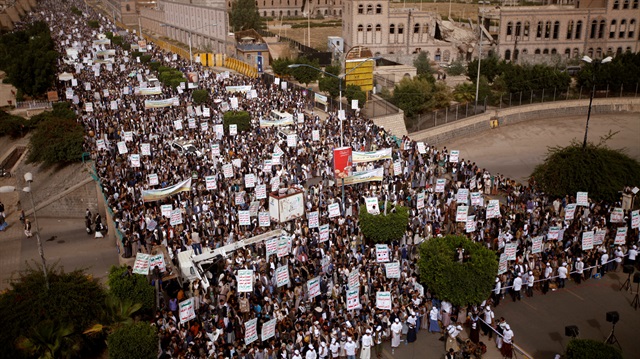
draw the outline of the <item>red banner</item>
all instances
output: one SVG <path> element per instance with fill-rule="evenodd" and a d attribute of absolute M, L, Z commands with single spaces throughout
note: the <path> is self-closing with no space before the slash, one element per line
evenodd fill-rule
<path fill-rule="evenodd" d="M 333 152 L 334 170 L 334 174 L 337 179 L 342 179 L 351 176 L 352 172 L 352 151 L 351 147 L 341 147 L 339 148 L 335 148 Z"/>

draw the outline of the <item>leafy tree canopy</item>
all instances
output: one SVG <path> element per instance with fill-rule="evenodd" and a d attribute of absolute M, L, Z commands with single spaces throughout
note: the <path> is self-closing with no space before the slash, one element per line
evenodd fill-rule
<path fill-rule="evenodd" d="M 273 70 L 276 75 L 281 76 L 286 76 L 291 75 L 291 73 L 292 69 L 288 67 L 289 65 L 293 64 L 292 60 L 288 58 L 280 58 L 282 59 L 277 59 L 272 62 L 271 65 Z"/>
<path fill-rule="evenodd" d="M 252 0 L 235 0 L 233 3 L 232 9 L 230 13 L 230 24 L 234 31 L 253 29 L 257 30 L 263 28 L 263 24 L 262 19 L 259 14 L 256 2 Z"/>
<path fill-rule="evenodd" d="M 377 243 L 388 243 L 394 240 L 400 239 L 404 234 L 407 228 L 409 215 L 408 208 L 403 206 L 396 206 L 394 211 L 387 207 L 387 216 L 384 215 L 384 210 L 380 209 L 381 214 L 373 215 L 367 212 L 366 205 L 361 205 L 359 212 L 359 225 L 362 232 L 366 238 L 372 240 Z M 391 203 L 386 202 L 387 206 Z"/>
<path fill-rule="evenodd" d="M 588 143 L 583 151 L 582 144 L 574 140 L 568 147 L 549 147 L 545 160 L 540 164 L 536 166 L 531 176 L 546 194 L 560 197 L 580 191 L 585 191 L 589 193 L 589 197 L 595 200 L 602 200 L 615 201 L 619 199 L 619 192 L 626 186 L 640 186 L 640 163 L 620 150 L 609 149 L 602 140 L 599 144 Z"/>
<path fill-rule="evenodd" d="M 340 79 L 333 76 L 329 76 L 325 74 L 322 78 L 319 79 L 318 83 L 320 91 L 328 93 L 330 97 L 335 98 L 339 96 L 340 84 Z M 341 71 L 341 66 L 337 65 L 326 66 L 325 71 L 334 75 L 339 76 Z M 344 88 L 344 82 L 342 79 L 343 86 Z"/>
<path fill-rule="evenodd" d="M 565 356 L 566 359 L 590 359 L 594 358 L 605 359 L 622 359 L 623 357 L 620 351 L 616 347 L 591 339 L 572 339 L 567 346 Z"/>
<path fill-rule="evenodd" d="M 291 73 L 298 82 L 303 83 L 307 85 L 318 80 L 322 74 L 321 72 L 316 69 L 309 67 L 310 66 L 317 68 L 319 68 L 319 63 L 317 59 L 312 61 L 304 57 L 300 57 L 294 62 L 297 64 L 303 64 L 309 66 L 300 66 L 292 69 Z"/>
<path fill-rule="evenodd" d="M 396 85 L 393 93 L 392 102 L 394 105 L 402 109 L 407 117 L 412 117 L 417 114 L 422 113 L 434 107 L 431 97 L 433 90 L 433 85 L 427 80 L 416 77 L 415 79 L 404 78 Z"/>
<path fill-rule="evenodd" d="M 480 303 L 488 297 L 493 286 L 498 267 L 498 263 L 495 253 L 489 249 L 463 236 L 454 236 L 450 235 L 443 237 L 434 237 L 419 245 L 419 251 L 420 257 L 418 263 L 421 283 L 425 285 L 432 293 L 440 299 L 449 301 L 453 304 L 463 306 Z M 461 264 L 458 260 L 457 251 L 459 247 L 464 248 L 465 258 Z"/>
<path fill-rule="evenodd" d="M 414 60 L 413 64 L 416 69 L 417 76 L 426 80 L 432 83 L 435 83 L 435 80 L 433 76 L 434 71 L 427 56 L 426 52 L 421 51 Z"/>
<path fill-rule="evenodd" d="M 208 98 L 208 91 L 203 89 L 193 90 L 192 96 L 194 103 L 199 105 L 206 102 Z"/>
<path fill-rule="evenodd" d="M 152 311 L 155 307 L 155 291 L 154 287 L 150 285 L 145 276 L 138 274 L 127 275 L 127 266 L 112 266 L 109 272 L 108 279 L 108 283 L 110 294 L 124 302 L 129 301 L 133 303 L 138 303 L 142 305 L 141 309 L 144 311 Z"/>
<path fill-rule="evenodd" d="M 622 86 L 628 90 L 633 91 L 638 83 L 640 83 L 640 52 L 635 53 L 625 52 L 614 57 L 612 62 L 604 64 L 597 64 L 593 63 L 589 64 L 582 63 L 582 70 L 578 73 L 577 78 L 578 86 L 592 87 L 594 82 L 594 72 L 595 74 L 595 85 L 602 85 L 608 84 L 611 89 L 616 89 Z M 595 59 L 596 63 L 602 59 Z"/>
<path fill-rule="evenodd" d="M 251 127 L 251 119 L 250 114 L 246 111 L 228 111 L 224 113 L 223 122 L 223 126 L 226 133 L 229 129 L 229 125 L 236 124 L 238 132 L 248 131 Z"/>
<path fill-rule="evenodd" d="M 37 127 L 33 135 L 30 139 L 28 161 L 31 162 L 41 162 L 46 166 L 56 165 L 58 164 L 63 165 L 80 160 L 83 151 L 84 129 L 82 125 L 75 120 L 75 114 L 68 108 L 68 104 L 55 105 L 52 112 L 43 114 L 36 118 Z"/>
<path fill-rule="evenodd" d="M 358 104 L 359 108 L 363 108 L 365 106 L 367 98 L 365 92 L 361 90 L 360 86 L 354 85 L 348 85 L 344 90 L 344 96 L 346 97 L 349 104 L 349 109 L 352 100 L 358 100 Z"/>
<path fill-rule="evenodd" d="M 158 336 L 156 328 L 145 322 L 139 322 L 134 324 L 122 327 L 117 330 L 108 337 L 109 359 L 129 359 L 133 358 L 140 359 L 156 359 L 158 356 Z"/>

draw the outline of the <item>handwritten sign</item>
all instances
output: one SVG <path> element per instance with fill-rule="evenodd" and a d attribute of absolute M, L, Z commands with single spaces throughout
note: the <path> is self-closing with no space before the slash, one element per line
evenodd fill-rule
<path fill-rule="evenodd" d="M 347 310 L 352 310 L 356 309 L 360 306 L 359 297 L 359 289 L 354 289 L 352 290 L 348 290 L 347 293 Z"/>
<path fill-rule="evenodd" d="M 310 229 L 319 227 L 319 212 L 317 211 L 313 211 L 315 212 L 309 212 L 307 213 L 308 221 L 308 226 Z"/>
<path fill-rule="evenodd" d="M 164 257 L 162 253 L 154 255 L 153 255 L 149 257 L 149 269 L 151 270 L 155 268 L 156 266 L 159 268 L 160 272 L 165 272 L 166 270 L 166 265 L 164 259 Z"/>
<path fill-rule="evenodd" d="M 384 310 L 391 310 L 392 308 L 391 292 L 387 291 L 380 291 L 376 292 L 376 308 Z"/>
<path fill-rule="evenodd" d="M 594 245 L 600 245 L 603 243 L 606 236 L 606 234 L 607 230 L 605 229 L 601 230 L 597 230 L 595 231 L 594 240 Z"/>
<path fill-rule="evenodd" d="M 460 188 L 457 193 L 456 198 L 456 202 L 457 200 L 458 204 L 466 204 L 468 201 L 469 194 L 469 190 L 465 188 Z"/>
<path fill-rule="evenodd" d="M 582 250 L 584 250 L 584 251 L 593 249 L 594 243 L 594 231 L 584 231 L 582 235 Z"/>
<path fill-rule="evenodd" d="M 508 262 L 507 255 L 506 253 L 502 253 L 499 260 L 498 275 L 500 275 L 506 273 L 508 266 Z"/>
<path fill-rule="evenodd" d="M 500 207 L 499 200 L 490 200 L 487 206 L 486 211 L 486 217 L 487 219 L 494 218 L 498 218 L 501 216 L 500 211 Z"/>
<path fill-rule="evenodd" d="M 359 279 L 359 269 L 356 268 L 349 272 L 348 279 L 348 289 L 352 289 L 356 288 L 360 286 Z"/>
<path fill-rule="evenodd" d="M 278 245 L 278 240 L 277 238 L 273 238 L 266 241 L 265 242 L 266 252 L 266 256 L 269 256 L 277 253 Z"/>
<path fill-rule="evenodd" d="M 385 263 L 386 277 L 388 278 L 392 278 L 399 279 L 400 277 L 400 267 L 399 262 L 395 261 L 397 262 Z"/>
<path fill-rule="evenodd" d="M 264 323 L 261 330 L 261 341 L 265 341 L 275 336 L 275 331 L 277 322 L 277 318 L 274 318 Z"/>
<path fill-rule="evenodd" d="M 255 187 L 255 194 L 257 199 L 265 199 L 266 197 L 266 185 L 264 184 L 260 184 Z"/>
<path fill-rule="evenodd" d="M 253 270 L 239 269 L 237 277 L 237 289 L 239 293 L 249 293 L 253 291 Z"/>
<path fill-rule="evenodd" d="M 226 164 L 222 166 L 223 173 L 225 178 L 232 178 L 233 176 L 233 165 L 231 164 Z"/>
<path fill-rule="evenodd" d="M 553 226 L 549 228 L 548 236 L 547 234 L 549 240 L 557 240 L 559 235 L 560 227 L 554 226 Z"/>
<path fill-rule="evenodd" d="M 438 193 L 444 193 L 446 181 L 446 179 L 437 179 L 436 182 L 435 192 Z"/>
<path fill-rule="evenodd" d="M 255 186 L 256 179 L 254 174 L 250 173 L 251 174 L 246 174 L 244 179 L 245 181 L 245 187 L 248 188 L 254 188 Z"/>
<path fill-rule="evenodd" d="M 290 251 L 289 240 L 287 237 L 282 237 L 278 239 L 277 257 L 280 258 L 288 255 Z"/>
<path fill-rule="evenodd" d="M 148 254 L 141 253 L 137 253 L 133 268 L 133 273 L 137 274 L 148 275 L 149 273 L 149 265 L 150 255 Z"/>
<path fill-rule="evenodd" d="M 162 216 L 167 217 L 165 218 L 170 218 L 173 207 L 171 204 L 167 204 L 165 205 L 161 205 L 161 212 Z"/>
<path fill-rule="evenodd" d="M 484 206 L 484 199 L 481 193 L 482 192 L 473 192 L 469 195 L 471 195 L 471 205 L 476 206 Z"/>
<path fill-rule="evenodd" d="M 242 211 L 238 211 L 239 225 L 243 226 L 249 226 L 250 224 L 250 211 L 248 210 L 240 210 Z"/>
<path fill-rule="evenodd" d="M 542 241 L 543 237 L 541 236 L 537 236 L 532 239 L 532 254 L 542 253 Z"/>
<path fill-rule="evenodd" d="M 629 229 L 626 227 L 618 227 L 617 229 L 615 238 L 614 243 L 616 245 L 624 245 L 626 242 L 627 230 Z"/>
<path fill-rule="evenodd" d="M 258 213 L 259 225 L 261 227 L 269 227 L 270 225 L 270 219 L 269 212 L 264 211 Z"/>
<path fill-rule="evenodd" d="M 244 336 L 245 345 L 248 345 L 258 339 L 257 328 L 257 324 L 258 318 L 255 318 L 245 322 L 245 338 Z"/>
<path fill-rule="evenodd" d="M 516 243 L 506 243 L 505 246 L 504 253 L 508 254 L 507 255 L 507 259 L 510 260 L 514 260 L 516 259 L 517 245 Z"/>
<path fill-rule="evenodd" d="M 170 225 L 175 226 L 183 223 L 182 214 L 179 208 L 171 211 L 170 224 Z"/>
<path fill-rule="evenodd" d="M 457 207 L 456 216 L 456 222 L 467 222 L 468 212 L 468 206 L 464 205 L 466 206 L 459 206 Z"/>
<path fill-rule="evenodd" d="M 390 250 L 386 244 L 376 244 L 376 258 L 378 263 L 382 263 L 389 262 L 390 258 L 389 259 L 389 254 Z"/>
<path fill-rule="evenodd" d="M 145 156 L 149 156 L 151 155 L 150 144 L 148 143 L 142 143 L 141 146 L 141 154 Z"/>
<path fill-rule="evenodd" d="M 208 190 L 212 190 L 216 189 L 217 185 L 215 176 L 207 176 L 205 177 L 206 189 Z"/>
<path fill-rule="evenodd" d="M 449 162 L 453 163 L 457 163 L 459 160 L 460 151 L 456 150 L 452 150 L 450 153 Z"/>
<path fill-rule="evenodd" d="M 327 241 L 329 238 L 329 224 L 324 224 L 319 227 L 319 242 L 321 243 Z"/>
<path fill-rule="evenodd" d="M 477 223 L 475 219 L 475 215 L 473 216 L 467 216 L 467 219 L 465 223 L 465 229 L 466 233 L 471 233 L 476 231 L 477 227 Z"/>
<path fill-rule="evenodd" d="M 149 174 L 148 177 L 148 182 L 150 186 L 158 185 L 159 183 L 158 177 L 157 174 Z"/>
<path fill-rule="evenodd" d="M 193 298 L 189 298 L 179 303 L 179 315 L 180 323 L 183 323 L 193 319 L 195 319 L 195 309 L 194 300 Z"/>
<path fill-rule="evenodd" d="M 321 294 L 320 281 L 320 277 L 316 277 L 308 281 L 307 280 L 307 285 L 308 295 L 309 299 L 312 299 Z"/>
<path fill-rule="evenodd" d="M 578 206 L 589 206 L 588 199 L 588 192 L 577 192 L 576 201 Z"/>
<path fill-rule="evenodd" d="M 288 267 L 288 265 L 283 265 L 285 266 L 278 267 L 276 270 L 276 275 L 277 287 L 288 285 L 290 282 Z"/>
<path fill-rule="evenodd" d="M 339 216 L 340 214 L 340 208 L 338 203 L 333 203 L 328 206 L 329 214 L 329 218 L 333 218 Z"/>
<path fill-rule="evenodd" d="M 610 222 L 615 223 L 623 223 L 624 221 L 624 213 L 622 208 L 614 208 L 611 213 L 610 218 Z"/>
<path fill-rule="evenodd" d="M 575 216 L 576 204 L 567 204 L 565 208 L 565 219 L 566 221 L 573 220 Z"/>

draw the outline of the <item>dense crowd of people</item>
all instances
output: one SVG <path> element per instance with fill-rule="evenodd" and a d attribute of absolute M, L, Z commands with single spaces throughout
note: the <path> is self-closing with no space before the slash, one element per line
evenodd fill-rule
<path fill-rule="evenodd" d="M 621 204 L 592 202 L 575 207 L 576 197 L 550 198 L 539 191 L 534 181 L 523 185 L 489 171 L 449 149 L 423 145 L 406 137 L 398 139 L 360 114 L 348 114 L 344 124 L 344 144 L 356 151 L 374 151 L 392 147 L 393 158 L 358 165 L 358 171 L 384 167 L 384 180 L 346 186 L 344 198 L 333 177 L 332 150 L 341 143 L 338 113 L 313 112 L 311 99 L 301 91 L 263 77 L 253 78 L 199 66 L 148 43 L 147 52 L 153 60 L 187 73 L 197 73 L 197 88 L 208 90 L 209 100 L 201 107 L 193 104 L 192 89 L 163 87 L 160 94 L 142 96 L 135 88 L 154 85 L 150 67 L 119 46 L 95 43 L 101 33 L 122 34 L 125 43 L 138 44 L 136 34 L 119 29 L 105 17 L 87 8 L 86 17 L 69 22 L 69 6 L 79 2 L 44 0 L 27 21 L 47 20 L 60 54 L 73 47 L 78 51 L 77 60 L 60 59 L 59 71 L 73 74 L 74 80 L 58 82 L 60 98 L 68 98 L 86 130 L 85 151 L 90 152 L 117 229 L 123 239 L 124 257 L 150 252 L 153 245 L 163 245 L 174 262 L 180 252 L 191 250 L 198 254 L 281 227 L 291 235 L 291 250 L 285 257 L 267 256 L 264 242 L 228 253 L 206 289 L 199 280 L 166 293 L 167 299 L 155 315 L 163 358 L 356 358 L 382 357 L 382 341 L 391 340 L 391 348 L 420 339 L 422 329 L 445 336 L 446 355 L 463 350 L 481 350 L 480 331 L 491 338 L 496 330 L 496 345 L 510 358 L 514 333 L 503 318 L 497 319 L 491 309 L 507 297 L 515 301 L 562 287 L 571 278 L 577 283 L 619 269 L 623 263 L 636 264 L 638 229 L 632 227 L 629 213 L 618 223 L 610 217 Z M 432 237 L 460 233 L 495 250 L 497 255 L 516 248 L 507 267 L 500 271 L 490 298 L 470 307 L 457 307 L 434 296 L 418 282 L 417 245 Z M 410 217 L 404 237 L 389 244 L 389 262 L 399 262 L 400 276 L 389 279 L 373 245 L 363 237 L 358 225 L 358 208 L 370 197 L 410 208 Z M 268 199 L 257 199 L 256 187 L 265 184 L 268 192 L 292 187 L 304 189 L 305 216 L 283 223 L 260 224 L 257 216 L 251 216 L 249 225 L 239 225 L 240 213 L 257 204 L 252 213 L 268 211 Z M 252 129 L 232 135 L 227 128 L 222 135 L 214 130 L 237 100 L 237 108 L 251 113 Z M 296 140 L 292 145 L 280 136 L 279 127 L 259 127 L 260 119 L 267 119 L 273 109 L 293 114 Z M 142 201 L 143 190 L 165 188 L 192 177 L 191 189 L 153 202 Z M 275 317 L 275 335 L 265 340 L 246 340 L 246 323 L 257 318 L 256 332 Z M 179 303 L 188 297 L 194 298 L 196 319 L 180 323 Z M 243 269 L 254 270 L 252 291 L 239 293 L 237 275 Z M 310 228 L 307 214 L 318 211 L 320 224 L 329 224 L 329 240 L 321 240 L 318 227 Z M 456 221 L 456 207 L 468 203 L 473 225 Z M 607 230 L 603 238 L 596 235 L 592 249 L 582 248 L 583 232 Z M 181 223 L 173 225 L 161 211 L 162 204 L 181 211 Z M 378 291 L 391 293 L 391 310 L 378 308 L 375 298 Z M 145 108 L 145 100 L 159 100 L 177 98 L 171 107 Z M 180 151 L 169 144 L 179 138 L 192 144 L 198 151 Z M 498 217 L 487 214 L 488 200 L 502 197 Z M 481 203 L 460 198 L 460 190 L 480 193 Z M 456 338 L 465 325 L 469 327 L 469 339 L 463 349 Z M 307 282 L 319 277 L 320 293 L 310 297 Z M 275 272 L 287 265 L 288 282 L 281 284 Z M 329 219 L 329 206 L 339 203 L 340 215 Z M 230 92 L 227 86 L 250 86 L 250 92 Z M 116 51 L 109 61 L 100 61 L 99 56 L 111 48 Z M 99 30 L 87 27 L 87 19 L 99 20 Z M 622 240 L 616 235 L 618 227 L 629 228 Z M 204 179 L 214 175 L 214 187 L 208 189 Z M 280 163 L 266 163 L 281 151 Z M 447 179 L 443 190 L 438 190 L 438 179 Z M 419 206 L 418 194 L 424 192 L 424 206 Z M 346 297 L 355 287 L 358 298 Z M 232 163 L 231 175 L 222 169 Z M 142 154 L 147 143 L 150 154 Z M 139 153 L 139 163 L 131 157 Z M 157 175 L 157 185 L 149 182 Z"/>

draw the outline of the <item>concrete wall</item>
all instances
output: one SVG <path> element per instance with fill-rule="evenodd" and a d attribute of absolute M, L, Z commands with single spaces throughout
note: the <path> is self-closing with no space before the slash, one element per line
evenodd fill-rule
<path fill-rule="evenodd" d="M 96 183 L 92 180 L 84 182 L 68 193 L 64 191 L 52 196 L 45 197 L 42 190 L 34 190 L 34 201 L 37 206 L 37 215 L 43 217 L 72 218 L 84 218 L 87 207 L 94 215 L 99 210 L 98 203 L 98 193 L 96 189 Z M 26 212 L 30 212 L 31 208 L 30 200 L 27 193 L 21 193 L 20 200 Z M 104 214 L 104 210 L 100 212 Z"/>
<path fill-rule="evenodd" d="M 481 115 L 475 116 L 430 129 L 409 134 L 414 141 L 424 141 L 430 145 L 437 145 L 461 137 L 472 135 L 490 129 L 490 121 L 497 119 L 500 127 L 534 119 L 582 115 L 587 116 L 589 99 L 584 100 L 560 101 L 501 109 L 491 110 Z M 608 99 L 593 99 L 592 114 L 619 112 L 640 112 L 640 98 L 610 98 Z"/>
<path fill-rule="evenodd" d="M 377 125 L 382 127 L 386 130 L 390 132 L 397 137 L 401 137 L 407 134 L 407 130 L 404 121 L 404 111 L 399 112 L 394 114 L 380 117 L 372 118 L 372 121 Z"/>

